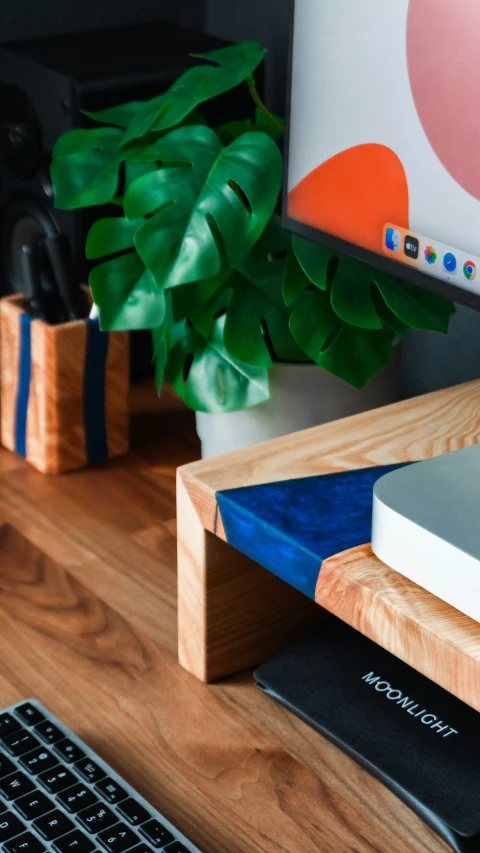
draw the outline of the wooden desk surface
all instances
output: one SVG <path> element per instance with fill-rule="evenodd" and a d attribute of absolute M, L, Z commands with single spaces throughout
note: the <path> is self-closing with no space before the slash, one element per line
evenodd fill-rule
<path fill-rule="evenodd" d="M 176 655 L 175 467 L 198 456 L 192 415 L 169 401 L 159 407 L 150 388 L 136 394 L 133 453 L 105 466 L 55 478 L 44 477 L 9 453 L 0 450 L 0 515 L 6 525 L 0 531 L 0 702 L 2 706 L 35 695 L 82 737 L 189 836 L 204 853 L 409 853 L 440 853 L 447 848 L 398 799 L 330 744 L 255 690 L 249 671 L 207 687 L 178 665 Z"/>

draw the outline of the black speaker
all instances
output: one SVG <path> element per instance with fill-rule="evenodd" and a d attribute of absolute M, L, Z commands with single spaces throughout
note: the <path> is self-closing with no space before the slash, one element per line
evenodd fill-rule
<path fill-rule="evenodd" d="M 67 129 L 91 125 L 81 110 L 97 110 L 126 101 L 147 99 L 165 90 L 182 71 L 198 62 L 188 53 L 204 53 L 226 45 L 222 40 L 168 22 L 151 22 L 137 25 L 7 44 L 0 47 L 0 170 L 1 292 L 21 290 L 19 255 L 22 244 L 35 242 L 39 236 L 63 232 L 69 237 L 80 279 L 88 273 L 84 256 L 85 238 L 91 223 L 102 211 L 65 212 L 54 209 L 49 167 L 52 148 L 59 136 Z M 215 100 L 208 118 L 216 124 L 252 112 L 246 87 Z"/>

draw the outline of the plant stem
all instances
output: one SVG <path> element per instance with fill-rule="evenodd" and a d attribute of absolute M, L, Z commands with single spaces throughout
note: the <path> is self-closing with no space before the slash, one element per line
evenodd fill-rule
<path fill-rule="evenodd" d="M 284 132 L 284 126 L 272 115 L 263 102 L 257 90 L 253 76 L 249 76 L 247 79 L 247 83 L 250 94 L 256 106 L 279 131 Z"/>

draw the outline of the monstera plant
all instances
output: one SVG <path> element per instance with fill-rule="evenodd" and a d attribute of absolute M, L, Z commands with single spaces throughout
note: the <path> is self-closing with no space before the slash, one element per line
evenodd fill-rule
<path fill-rule="evenodd" d="M 248 42 L 204 55 L 165 92 L 150 101 L 129 103 L 90 114 L 94 127 L 66 132 L 58 141 L 53 152 L 52 173 L 56 206 L 66 209 L 111 205 L 111 216 L 100 218 L 92 227 L 85 247 L 88 258 L 97 262 L 90 275 L 90 285 L 103 330 L 152 329 L 157 387 L 167 375 L 188 405 L 199 411 L 228 412 L 256 405 L 269 398 L 269 368 L 280 363 L 314 363 L 359 389 L 389 360 L 396 345 L 409 328 L 446 331 L 453 308 L 448 301 L 283 231 L 276 212 L 281 188 L 283 122 L 268 112 L 260 98 L 252 76 L 265 55 L 259 44 Z M 248 86 L 256 114 L 218 127 L 208 127 L 201 113 L 202 104 L 240 85 Z"/>

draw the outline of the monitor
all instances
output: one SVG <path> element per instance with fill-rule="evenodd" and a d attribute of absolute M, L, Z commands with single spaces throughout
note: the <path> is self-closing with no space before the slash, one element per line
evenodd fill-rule
<path fill-rule="evenodd" d="M 480 308 L 480 56 L 477 45 L 480 28 L 480 0 L 292 0 L 290 79 L 283 220 L 289 230 L 476 308 Z"/>

